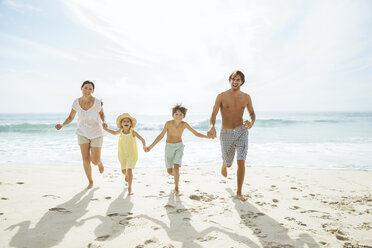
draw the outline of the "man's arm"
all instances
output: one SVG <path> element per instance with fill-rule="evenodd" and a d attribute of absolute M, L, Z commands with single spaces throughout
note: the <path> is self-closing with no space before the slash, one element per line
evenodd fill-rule
<path fill-rule="evenodd" d="M 216 136 L 215 124 L 216 122 L 216 117 L 218 113 L 221 106 L 222 100 L 221 94 L 219 94 L 216 99 L 210 119 L 210 128 L 208 132 L 207 131 L 207 136 L 213 138 L 217 137 Z"/>
<path fill-rule="evenodd" d="M 246 129 L 250 129 L 253 125 L 255 121 L 256 117 L 253 107 L 251 98 L 248 94 L 247 99 L 248 97 L 247 101 L 248 100 L 247 106 L 246 106 L 249 113 L 250 119 L 250 121 L 244 121 L 244 126 Z"/>

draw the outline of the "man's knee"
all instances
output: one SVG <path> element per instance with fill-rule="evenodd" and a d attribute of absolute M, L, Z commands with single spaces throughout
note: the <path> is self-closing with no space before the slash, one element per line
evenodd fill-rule
<path fill-rule="evenodd" d="M 237 160 L 237 163 L 238 167 L 245 167 L 245 160 Z"/>

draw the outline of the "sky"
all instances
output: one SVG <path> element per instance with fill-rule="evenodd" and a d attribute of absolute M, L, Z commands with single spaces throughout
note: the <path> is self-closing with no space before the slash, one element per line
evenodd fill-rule
<path fill-rule="evenodd" d="M 182 103 L 193 113 L 211 113 L 216 95 L 230 88 L 228 77 L 233 70 L 240 70 L 246 75 L 246 82 L 240 89 L 251 96 L 256 111 L 372 111 L 372 1 L 366 0 L 261 1 L 241 0 L 232 1 L 214 0 L 197 1 L 193 0 L 183 1 L 173 0 L 145 1 L 62 0 L 58 1 L 42 0 L 29 1 L 0 0 L 0 113 L 69 113 L 73 100 L 81 96 L 81 84 L 86 80 L 92 80 L 96 86 L 94 96 L 103 100 L 105 112 L 112 113 L 167 114 L 175 103 Z"/>

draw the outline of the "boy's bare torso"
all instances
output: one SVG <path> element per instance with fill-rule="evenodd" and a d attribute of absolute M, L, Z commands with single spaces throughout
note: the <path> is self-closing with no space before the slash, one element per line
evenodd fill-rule
<path fill-rule="evenodd" d="M 221 101 L 220 107 L 222 118 L 222 129 L 233 129 L 243 125 L 243 119 L 244 109 L 248 106 L 249 102 L 249 95 L 241 91 L 237 92 L 233 92 L 230 90 L 220 93 Z"/>
<path fill-rule="evenodd" d="M 171 143 L 177 143 L 182 142 L 182 135 L 184 130 L 186 126 L 186 123 L 183 121 L 177 124 L 174 120 L 171 120 L 166 123 L 167 127 L 167 137 L 166 142 Z"/>

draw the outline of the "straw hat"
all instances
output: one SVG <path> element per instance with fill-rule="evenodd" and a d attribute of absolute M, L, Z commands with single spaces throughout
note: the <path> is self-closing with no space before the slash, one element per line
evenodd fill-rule
<path fill-rule="evenodd" d="M 128 118 L 130 119 L 132 123 L 131 128 L 134 129 L 137 121 L 136 120 L 135 118 L 131 117 L 128 113 L 124 113 L 124 114 L 118 116 L 116 122 L 118 128 L 122 128 L 121 123 L 121 122 L 124 118 Z"/>

